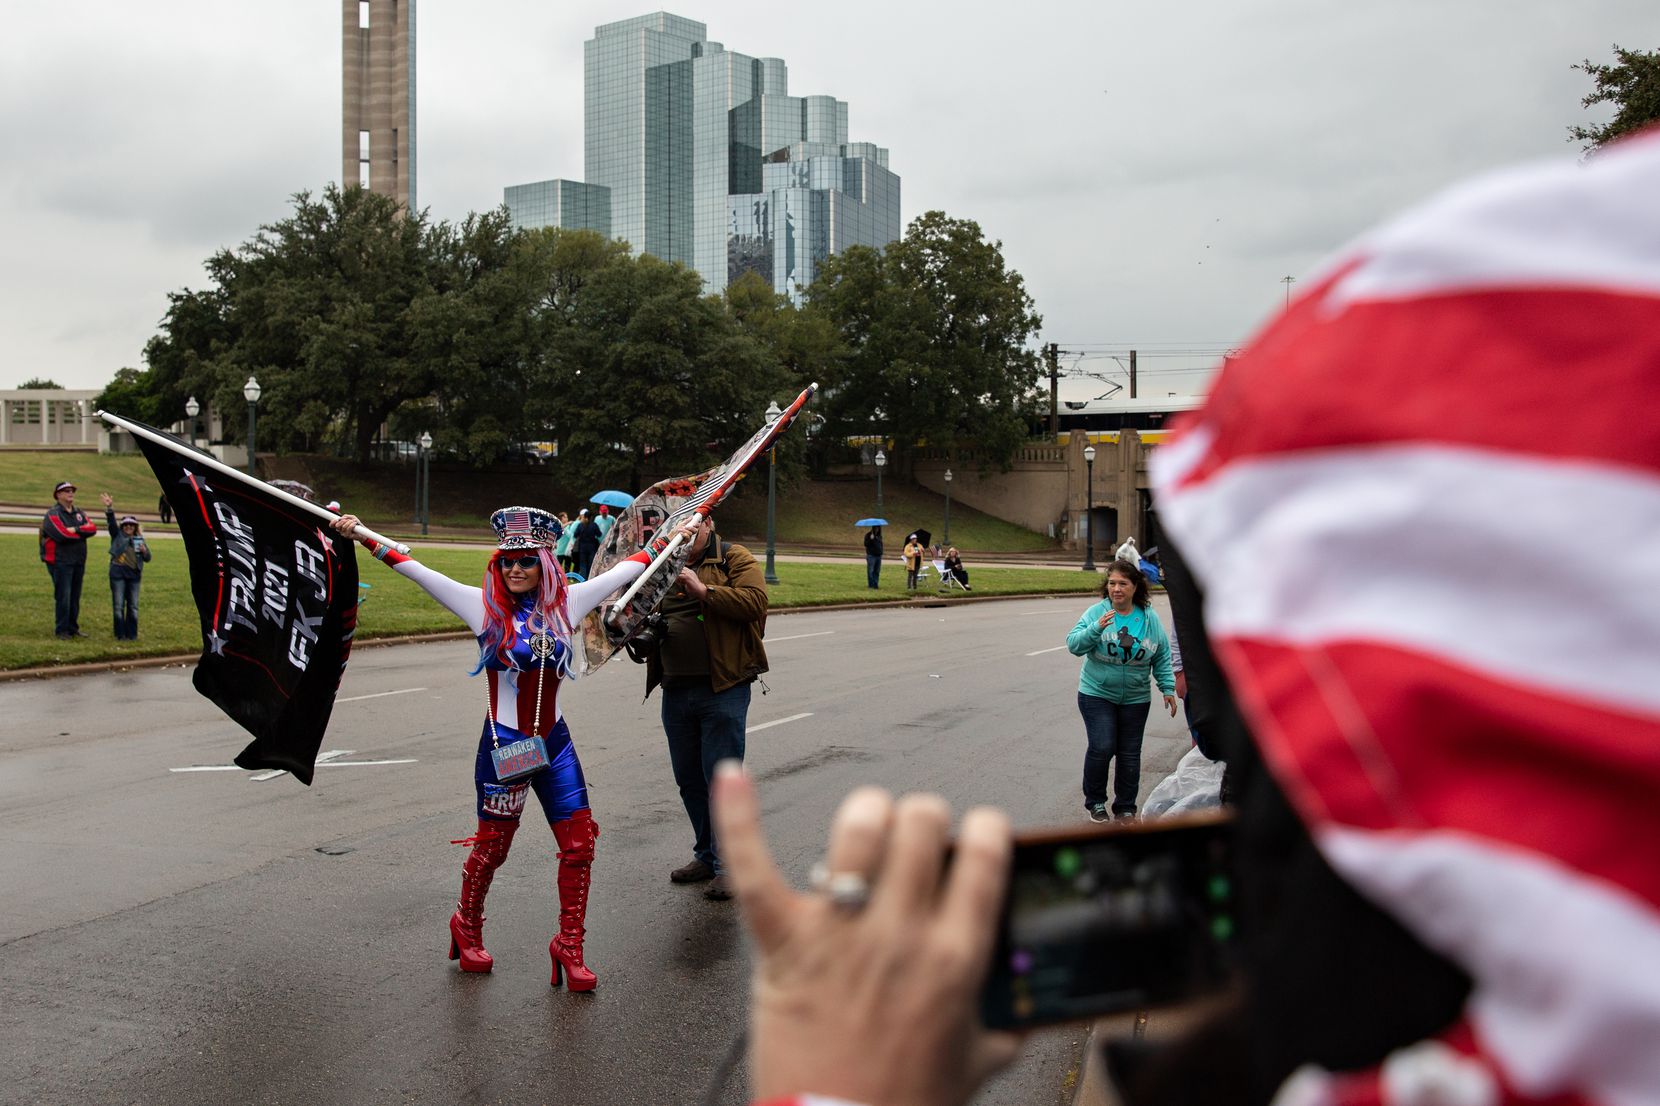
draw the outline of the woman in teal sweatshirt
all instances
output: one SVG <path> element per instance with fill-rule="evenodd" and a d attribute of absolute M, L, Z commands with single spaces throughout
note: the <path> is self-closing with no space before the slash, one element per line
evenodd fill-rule
<path fill-rule="evenodd" d="M 1150 679 L 1155 682 L 1172 717 L 1177 709 L 1169 639 L 1151 603 L 1146 578 L 1137 566 L 1117 560 L 1108 569 L 1102 591 L 1105 599 L 1089 607 L 1066 638 L 1069 652 L 1084 659 L 1080 675 L 1078 700 L 1086 731 L 1087 746 L 1083 776 L 1084 800 L 1091 819 L 1102 823 L 1113 816 L 1125 818 L 1135 815 L 1143 734 L 1150 711 Z M 1105 795 L 1109 768 L 1115 755 L 1118 761 L 1110 815 Z"/>

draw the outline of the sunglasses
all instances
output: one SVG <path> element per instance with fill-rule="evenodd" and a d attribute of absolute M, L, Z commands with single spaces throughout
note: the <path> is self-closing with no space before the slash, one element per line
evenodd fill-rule
<path fill-rule="evenodd" d="M 513 558 L 506 557 L 500 558 L 496 562 L 499 570 L 504 571 L 511 567 L 516 567 L 526 570 L 540 567 L 540 557 L 536 555 L 527 555 Z"/>

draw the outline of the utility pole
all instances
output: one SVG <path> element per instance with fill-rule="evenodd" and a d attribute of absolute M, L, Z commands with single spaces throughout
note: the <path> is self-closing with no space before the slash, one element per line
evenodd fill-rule
<path fill-rule="evenodd" d="M 1285 305 L 1288 310 L 1289 302 L 1291 295 L 1291 287 L 1296 278 L 1290 275 L 1281 278 L 1281 283 L 1285 284 Z"/>
<path fill-rule="evenodd" d="M 1129 396 L 1132 400 L 1137 397 L 1137 352 L 1134 348 L 1129 351 Z"/>
<path fill-rule="evenodd" d="M 1048 362 L 1051 390 L 1051 400 L 1049 422 L 1049 435 L 1051 439 L 1058 439 L 1059 428 L 1058 415 L 1058 345 L 1052 342 L 1045 347 L 1044 354 Z"/>

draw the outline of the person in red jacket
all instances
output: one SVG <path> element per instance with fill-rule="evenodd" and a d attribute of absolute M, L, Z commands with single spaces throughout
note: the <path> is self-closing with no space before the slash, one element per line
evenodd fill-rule
<path fill-rule="evenodd" d="M 53 581 L 56 635 L 60 640 L 86 636 L 79 630 L 78 619 L 82 585 L 87 554 L 87 540 L 97 534 L 96 524 L 74 506 L 76 487 L 71 481 L 61 481 L 54 489 L 55 506 L 44 515 L 39 532 L 40 556 Z"/>

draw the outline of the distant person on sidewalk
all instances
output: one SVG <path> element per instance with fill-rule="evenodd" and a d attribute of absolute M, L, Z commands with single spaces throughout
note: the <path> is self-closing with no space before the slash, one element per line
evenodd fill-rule
<path fill-rule="evenodd" d="M 572 543 L 574 536 L 574 528 L 571 524 L 567 512 L 561 511 L 557 515 L 561 528 L 561 534 L 555 545 L 554 552 L 555 557 L 560 566 L 567 572 L 574 571 L 574 560 L 571 554 Z"/>
<path fill-rule="evenodd" d="M 171 505 L 164 493 L 159 497 L 158 506 L 158 515 L 160 523 L 164 524 L 168 524 L 172 522 L 173 515 Z"/>
<path fill-rule="evenodd" d="M 666 623 L 657 648 L 647 656 L 647 694 L 662 684 L 662 717 L 675 781 L 694 831 L 693 860 L 669 873 L 672 883 L 710 882 L 704 896 L 715 901 L 731 898 L 711 821 L 708 792 L 717 762 L 742 761 L 752 685 L 768 668 L 763 640 L 768 601 L 762 569 L 747 548 L 718 540 L 713 520 L 706 517 L 698 529 L 677 585 L 659 605 Z"/>
<path fill-rule="evenodd" d="M 86 541 L 97 533 L 96 526 L 85 514 L 74 506 L 76 487 L 72 482 L 64 481 L 56 485 L 54 491 L 55 507 L 45 514 L 39 530 L 40 559 L 46 566 L 53 581 L 56 635 L 60 640 L 86 636 L 79 630 L 78 617 L 87 551 Z"/>
<path fill-rule="evenodd" d="M 864 537 L 864 545 L 867 568 L 867 584 L 869 589 L 879 589 L 879 576 L 884 548 L 881 526 L 874 526 L 869 529 Z"/>
<path fill-rule="evenodd" d="M 141 533 L 138 519 L 131 515 L 123 516 L 118 523 L 113 508 L 113 498 L 107 493 L 101 493 L 110 537 L 109 562 L 109 578 L 112 596 L 114 635 L 117 640 L 136 640 L 138 635 L 138 604 L 143 565 L 151 560 L 151 551 Z"/>
<path fill-rule="evenodd" d="M 616 521 L 615 517 L 611 515 L 609 507 L 603 504 L 598 507 L 597 518 L 595 519 L 596 525 L 600 528 L 602 541 Z"/>
<path fill-rule="evenodd" d="M 574 559 L 575 572 L 586 580 L 594 557 L 598 551 L 602 536 L 602 530 L 592 519 L 586 508 L 579 510 L 577 524 L 574 530 L 572 547 Z"/>
<path fill-rule="evenodd" d="M 916 534 L 910 534 L 902 552 L 906 568 L 906 590 L 915 590 L 923 559 L 925 548 L 918 540 Z"/>

